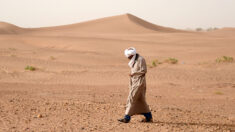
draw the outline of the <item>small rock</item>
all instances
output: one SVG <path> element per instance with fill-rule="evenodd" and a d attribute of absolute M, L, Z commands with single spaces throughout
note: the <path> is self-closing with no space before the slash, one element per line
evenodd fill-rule
<path fill-rule="evenodd" d="M 42 116 L 43 115 L 39 114 L 38 113 L 37 118 L 42 118 Z"/>

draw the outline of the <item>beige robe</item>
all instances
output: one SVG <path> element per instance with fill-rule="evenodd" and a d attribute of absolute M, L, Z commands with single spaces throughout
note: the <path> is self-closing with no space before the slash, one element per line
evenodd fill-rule
<path fill-rule="evenodd" d="M 131 75 L 133 75 L 134 76 L 130 77 L 130 83 L 129 87 L 130 89 L 128 98 L 126 107 L 126 111 L 125 114 L 131 116 L 137 114 L 146 113 L 150 112 L 149 106 L 147 105 L 145 96 L 146 92 L 146 82 L 145 75 L 147 71 L 147 68 L 146 63 L 144 58 L 138 55 L 137 56 L 137 57 L 133 66 L 131 69 Z"/>

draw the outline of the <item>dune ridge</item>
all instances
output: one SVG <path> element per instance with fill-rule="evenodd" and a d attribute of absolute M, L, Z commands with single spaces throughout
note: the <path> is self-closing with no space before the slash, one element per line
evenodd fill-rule
<path fill-rule="evenodd" d="M 154 33 L 189 33 L 190 31 L 183 30 L 171 28 L 172 27 L 166 27 L 154 24 L 147 21 L 143 19 L 128 13 L 120 15 L 107 17 L 91 20 L 72 24 L 62 25 L 49 27 L 29 28 L 24 28 L 8 23 L 4 22 L 0 22 L 0 34 L 19 34 L 26 33 L 30 32 L 31 35 L 64 35 L 68 34 L 72 35 L 79 34 L 120 34 L 120 33 L 124 34 L 128 34 L 132 33 L 133 34 Z M 214 31 L 209 33 L 218 33 L 220 34 L 233 33 L 235 32 L 235 28 L 227 27 Z"/>
<path fill-rule="evenodd" d="M 187 32 L 185 31 L 176 29 L 167 27 L 165 27 L 157 25 L 154 24 L 144 20 L 135 16 L 131 14 L 126 14 L 129 19 L 134 23 L 138 25 L 146 28 L 147 29 L 148 29 L 160 32 Z"/>
<path fill-rule="evenodd" d="M 76 30 L 79 32 L 87 32 L 106 33 L 147 33 L 145 32 L 154 33 L 155 31 L 160 32 L 182 32 L 182 30 L 178 30 L 171 28 L 160 26 L 153 24 L 135 16 L 127 13 L 127 14 L 115 16 L 107 17 L 99 19 L 89 21 L 78 23 L 68 25 L 52 27 L 44 28 L 39 28 L 39 30 L 66 30 L 71 29 Z"/>
<path fill-rule="evenodd" d="M 88 21 L 84 22 L 66 25 L 49 27 L 34 28 L 31 30 L 35 33 L 39 32 L 39 33 L 43 32 L 43 33 L 47 32 L 52 33 L 50 32 L 79 33 L 94 33 L 98 34 L 117 33 L 127 33 L 125 34 L 134 33 L 158 33 L 156 32 L 163 33 L 164 33 L 186 32 L 187 31 L 179 30 L 172 28 L 155 25 L 131 14 L 127 13 L 128 14 L 121 15 L 102 18 Z M 2 27 L 0 27 L 1 34 L 12 33 L 22 33 L 22 31 L 27 30 L 29 29 L 24 28 L 20 28 L 11 24 L 4 23 Z"/>
<path fill-rule="evenodd" d="M 21 33 L 25 31 L 25 29 L 24 29 L 12 24 L 4 22 L 0 22 L 0 34 L 17 34 Z"/>

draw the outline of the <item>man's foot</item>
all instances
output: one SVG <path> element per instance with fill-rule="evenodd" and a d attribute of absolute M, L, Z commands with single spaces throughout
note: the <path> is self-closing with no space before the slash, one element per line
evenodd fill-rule
<path fill-rule="evenodd" d="M 141 114 L 145 116 L 145 120 L 144 118 L 141 122 L 153 122 L 153 120 L 151 112 L 147 112 L 149 113 L 143 113 Z"/>
<path fill-rule="evenodd" d="M 151 119 L 146 119 L 146 118 L 142 120 L 141 121 L 141 122 L 148 123 L 152 123 L 153 121 L 152 117 Z"/>
<path fill-rule="evenodd" d="M 128 123 L 129 123 L 130 120 L 129 120 L 125 118 L 121 119 L 118 119 L 119 122 Z"/>

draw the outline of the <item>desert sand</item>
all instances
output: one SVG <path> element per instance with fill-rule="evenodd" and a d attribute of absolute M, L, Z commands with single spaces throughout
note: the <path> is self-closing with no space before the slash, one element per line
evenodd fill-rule
<path fill-rule="evenodd" d="M 224 28 L 208 32 L 202 32 L 184 31 L 152 24 L 130 14 L 126 14 L 84 22 L 61 26 L 37 28 L 23 28 L 4 22 L 0 22 L 0 132 L 15 131 L 85 131 L 151 131 L 155 132 L 192 131 L 201 131 L 205 132 L 216 131 L 223 131 L 227 132 L 235 130 L 235 62 L 227 62 L 217 63 L 216 59 L 222 56 L 229 56 L 235 58 L 235 28 Z M 141 123 L 142 115 L 133 116 L 131 122 L 127 124 L 118 123 L 117 119 L 122 118 L 125 110 L 125 105 L 128 94 L 129 72 L 128 62 L 123 50 L 131 46 L 135 47 L 140 55 L 146 58 L 148 64 L 147 83 L 147 101 L 153 113 L 154 123 Z M 178 59 L 177 65 L 163 62 L 170 57 Z M 153 67 L 152 63 L 155 59 L 163 63 Z M 37 68 L 33 71 L 26 70 L 27 65 Z"/>

